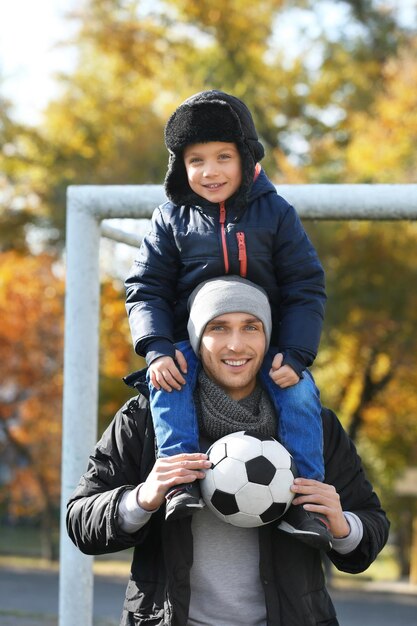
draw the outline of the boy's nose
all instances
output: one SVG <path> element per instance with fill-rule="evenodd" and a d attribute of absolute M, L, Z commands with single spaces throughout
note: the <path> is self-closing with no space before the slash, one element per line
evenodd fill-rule
<path fill-rule="evenodd" d="M 217 175 L 218 171 L 217 165 L 218 164 L 209 162 L 205 164 L 204 171 L 204 176 L 208 177 Z"/>

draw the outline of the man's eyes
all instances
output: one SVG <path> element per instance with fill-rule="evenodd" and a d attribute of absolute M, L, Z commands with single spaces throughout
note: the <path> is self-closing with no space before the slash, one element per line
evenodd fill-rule
<path fill-rule="evenodd" d="M 212 326 L 210 327 L 210 331 L 218 332 L 222 332 L 227 330 L 227 328 L 221 325 L 215 325 L 217 326 Z M 245 326 L 244 325 L 243 330 L 246 331 L 252 332 L 254 331 L 258 331 L 259 327 L 255 325 L 249 324 Z"/>

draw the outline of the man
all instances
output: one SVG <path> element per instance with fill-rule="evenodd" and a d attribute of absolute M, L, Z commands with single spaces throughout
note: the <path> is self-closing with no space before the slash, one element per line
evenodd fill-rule
<path fill-rule="evenodd" d="M 130 577 L 120 626 L 298 626 L 307 625 L 338 626 L 335 610 L 325 586 L 320 551 L 298 541 L 292 525 L 284 520 L 258 528 L 239 528 L 221 522 L 206 507 L 185 518 L 165 521 L 165 495 L 174 486 L 204 479 L 204 470 L 210 466 L 204 453 L 185 454 L 155 459 L 154 431 L 146 397 L 140 395 L 127 403 L 117 414 L 97 445 L 88 467 L 68 505 L 67 525 L 70 538 L 86 554 L 108 553 L 135 546 Z M 235 283 L 224 279 L 214 279 L 203 284 L 192 294 L 189 325 L 190 337 L 199 350 L 201 363 L 195 395 L 199 418 L 201 447 L 206 450 L 210 442 L 228 432 L 256 427 L 267 434 L 276 433 L 276 417 L 271 403 L 257 376 L 269 339 L 268 325 L 269 305 L 263 290 L 239 277 Z M 389 523 L 377 497 L 365 477 L 359 456 L 332 411 L 323 408 L 324 451 L 326 474 L 324 483 L 309 479 L 297 479 L 293 487 L 295 498 L 291 509 L 302 509 L 325 516 L 334 541 L 328 556 L 339 570 L 353 573 L 364 571 L 376 557 L 387 540 Z M 253 293 L 238 310 L 223 312 L 223 302 L 237 300 L 242 283 Z M 146 394 L 146 387 L 136 375 L 128 379 Z M 210 306 L 200 307 L 207 292 L 211 291 Z"/>

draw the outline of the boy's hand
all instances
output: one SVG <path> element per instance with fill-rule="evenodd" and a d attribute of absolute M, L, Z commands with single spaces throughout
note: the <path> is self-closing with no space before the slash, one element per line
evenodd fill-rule
<path fill-rule="evenodd" d="M 291 366 L 287 365 L 282 365 L 283 357 L 283 353 L 277 353 L 273 360 L 271 369 L 269 374 L 275 384 L 282 388 L 286 388 L 294 385 L 298 383 L 300 379 L 297 373 L 293 370 Z"/>
<path fill-rule="evenodd" d="M 186 382 L 180 371 L 177 367 L 172 357 L 164 356 L 153 361 L 149 367 L 150 379 L 154 387 L 159 390 L 162 388 L 166 391 L 170 392 L 174 389 L 179 390 Z M 184 375 L 187 371 L 187 363 L 181 351 L 176 350 L 175 357 Z"/>

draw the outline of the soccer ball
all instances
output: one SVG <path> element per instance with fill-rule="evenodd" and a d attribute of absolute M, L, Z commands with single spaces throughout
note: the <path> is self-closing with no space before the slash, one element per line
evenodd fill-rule
<path fill-rule="evenodd" d="M 200 482 L 203 499 L 207 506 L 217 517 L 230 524 L 242 527 L 255 527 L 267 524 L 281 517 L 288 509 L 294 496 L 290 489 L 294 479 L 298 475 L 294 461 L 288 451 L 273 437 L 265 436 L 253 431 L 240 431 L 228 435 L 215 442 L 207 451 L 212 467 L 206 471 L 205 479 Z"/>

